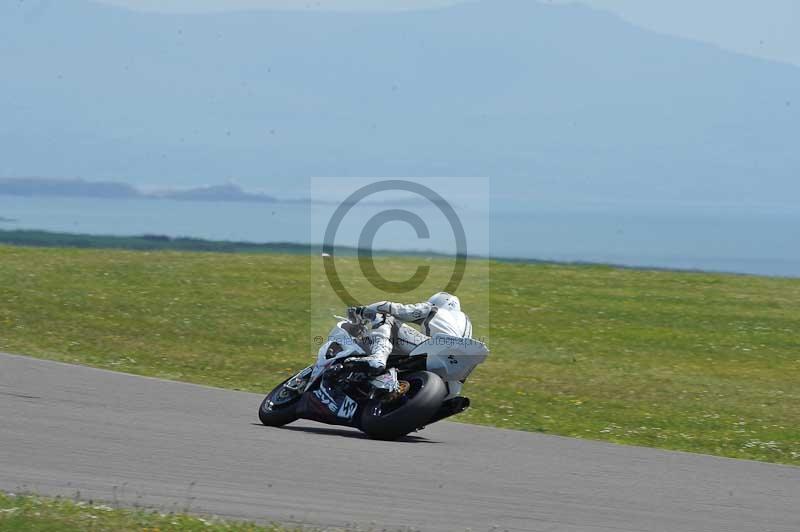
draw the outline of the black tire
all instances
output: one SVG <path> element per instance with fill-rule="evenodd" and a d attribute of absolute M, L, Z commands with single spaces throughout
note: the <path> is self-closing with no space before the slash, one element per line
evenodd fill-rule
<path fill-rule="evenodd" d="M 396 402 L 387 403 L 377 399 L 367 402 L 361 417 L 361 430 L 373 439 L 384 440 L 396 440 L 426 425 L 438 410 L 447 394 L 445 383 L 435 374 L 423 370 L 400 378 L 411 383 L 411 389 Z"/>
<path fill-rule="evenodd" d="M 299 416 L 296 414 L 297 403 L 302 395 L 288 389 L 283 386 L 291 379 L 287 379 L 268 394 L 262 402 L 259 408 L 259 418 L 262 423 L 267 426 L 278 427 L 283 426 L 297 420 Z"/>

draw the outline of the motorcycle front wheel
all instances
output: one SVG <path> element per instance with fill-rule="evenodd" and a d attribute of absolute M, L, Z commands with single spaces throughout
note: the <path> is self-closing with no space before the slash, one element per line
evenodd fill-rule
<path fill-rule="evenodd" d="M 296 407 L 301 396 L 302 395 L 284 385 L 292 378 L 290 378 L 279 385 L 268 394 L 262 402 L 259 408 L 259 418 L 262 423 L 267 426 L 279 427 L 290 423 L 297 420 L 299 417 L 296 413 Z"/>
<path fill-rule="evenodd" d="M 361 430 L 373 439 L 384 440 L 395 440 L 426 425 L 438 410 L 447 394 L 446 385 L 436 374 L 426 371 L 420 371 L 401 377 L 400 380 L 408 383 L 408 390 L 398 398 L 388 400 L 382 399 L 375 399 L 366 404 L 361 417 Z"/>

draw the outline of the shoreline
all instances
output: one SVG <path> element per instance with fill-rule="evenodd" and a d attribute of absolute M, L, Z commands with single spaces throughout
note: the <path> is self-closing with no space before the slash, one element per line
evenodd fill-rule
<path fill-rule="evenodd" d="M 219 253 L 271 253 L 319 255 L 322 251 L 322 244 L 305 244 L 290 242 L 269 242 L 263 243 L 240 241 L 211 240 L 192 237 L 173 237 L 155 234 L 131 235 L 100 235 L 81 233 L 58 232 L 30 229 L 0 229 L 0 245 L 48 248 L 113 249 L 135 251 L 173 251 Z M 587 261 L 565 261 L 531 258 L 495 257 L 471 254 L 470 259 L 512 264 L 535 264 L 574 267 L 603 267 L 627 270 L 724 275 L 765 278 L 800 280 L 800 275 L 772 275 L 694 268 L 681 268 Z M 443 259 L 454 258 L 454 255 L 425 250 L 398 250 L 378 249 L 371 252 L 376 256 L 421 257 Z M 352 247 L 340 246 L 336 248 L 339 255 L 347 257 L 359 256 L 360 249 Z"/>

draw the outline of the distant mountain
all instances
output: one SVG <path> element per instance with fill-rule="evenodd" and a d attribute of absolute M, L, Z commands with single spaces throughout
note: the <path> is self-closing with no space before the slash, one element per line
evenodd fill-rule
<path fill-rule="evenodd" d="M 264 11 L 192 15 L 141 13 L 82 0 L 0 2 L 0 48 L 4 67 L 0 87 L 0 175 L 78 175 L 89 179 L 111 174 L 131 183 L 152 183 L 155 175 L 166 185 L 189 186 L 235 177 L 246 187 L 280 189 L 296 197 L 307 176 L 491 176 L 496 197 L 526 200 L 608 198 L 629 200 L 782 201 L 800 195 L 800 68 L 737 55 L 705 44 L 659 35 L 633 26 L 612 15 L 577 5 L 549 5 L 529 0 L 484 0 L 437 9 L 396 13 L 357 13 Z"/>
<path fill-rule="evenodd" d="M 141 193 L 131 185 L 113 182 L 91 182 L 79 179 L 27 178 L 0 178 L 0 194 L 33 197 L 51 196 L 60 197 L 122 198 L 133 198 L 142 197 Z"/>
<path fill-rule="evenodd" d="M 277 200 L 273 197 L 258 193 L 247 193 L 240 187 L 231 183 L 223 185 L 208 186 L 178 190 L 169 190 L 152 193 L 150 197 L 164 198 L 169 199 L 192 201 L 233 201 L 256 202 L 267 202 L 271 203 Z"/>
<path fill-rule="evenodd" d="M 144 192 L 128 184 L 115 182 L 89 181 L 81 179 L 20 178 L 0 178 L 0 195 L 9 195 L 35 197 L 78 197 L 106 199 L 110 198 L 167 199 L 191 201 L 229 201 L 252 202 L 276 202 L 275 198 L 264 194 L 247 192 L 237 185 L 231 183 L 220 185 L 181 189 L 167 189 L 149 192 Z"/>

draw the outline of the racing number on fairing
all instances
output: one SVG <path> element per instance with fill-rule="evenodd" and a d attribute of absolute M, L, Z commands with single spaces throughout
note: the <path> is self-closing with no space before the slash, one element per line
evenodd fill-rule
<path fill-rule="evenodd" d="M 459 362 L 454 355 L 452 355 L 452 354 L 448 356 L 448 360 L 451 365 L 455 365 L 459 364 Z"/>
<path fill-rule="evenodd" d="M 344 402 L 338 412 L 337 417 L 348 419 L 352 418 L 358 406 L 356 402 L 349 397 L 345 396 Z"/>

